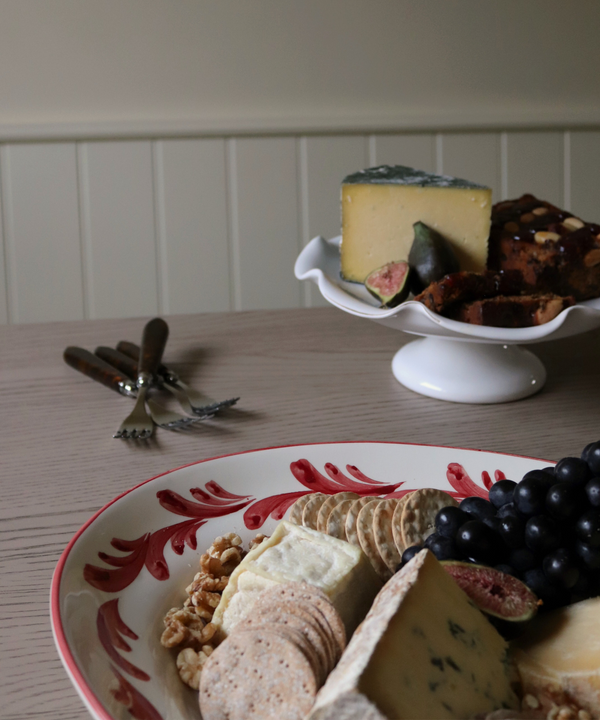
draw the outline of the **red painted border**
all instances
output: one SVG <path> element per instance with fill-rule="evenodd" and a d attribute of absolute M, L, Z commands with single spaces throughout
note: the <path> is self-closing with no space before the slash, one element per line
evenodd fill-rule
<path fill-rule="evenodd" d="M 543 459 L 479 449 L 386 441 L 332 441 L 324 442 L 283 445 L 225 454 L 190 463 L 161 473 L 133 487 L 117 496 L 94 514 L 75 534 L 61 555 L 53 574 L 50 593 L 50 614 L 54 639 L 65 667 L 83 700 L 102 720 L 114 720 L 106 711 L 103 705 L 93 692 L 78 667 L 68 645 L 60 614 L 60 585 L 67 558 L 78 539 L 89 526 L 107 509 L 122 498 L 137 489 L 161 477 L 182 469 L 214 460 L 270 450 L 328 445 L 350 445 L 377 444 L 435 448 L 476 452 L 527 459 L 552 464 L 554 462 Z"/>

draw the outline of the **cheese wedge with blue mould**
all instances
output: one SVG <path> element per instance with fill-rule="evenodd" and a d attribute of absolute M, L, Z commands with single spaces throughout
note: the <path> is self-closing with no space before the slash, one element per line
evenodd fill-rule
<path fill-rule="evenodd" d="M 423 550 L 388 581 L 377 597 L 368 615 L 354 634 L 340 661 L 318 693 L 314 707 L 309 716 L 310 720 L 362 720 L 367 717 L 379 720 L 427 720 L 466 719 L 498 709 L 517 709 L 520 703 L 513 689 L 514 676 L 506 642 L 428 550 Z"/>
<path fill-rule="evenodd" d="M 237 624 L 249 614 L 255 601 L 264 590 L 278 583 L 297 582 L 306 582 L 320 588 L 329 598 L 340 614 L 345 626 L 347 637 L 351 636 L 368 611 L 382 584 L 368 559 L 361 549 L 347 542 L 314 530 L 283 521 L 277 527 L 271 536 L 248 553 L 232 574 L 214 614 L 212 622 L 216 624 L 218 637 L 225 638 Z"/>
<path fill-rule="evenodd" d="M 414 223 L 421 222 L 438 231 L 449 241 L 458 259 L 461 270 L 481 271 L 486 268 L 491 221 L 492 189 L 467 180 L 425 172 L 408 167 L 385 165 L 364 170 L 347 176 L 342 182 L 341 195 L 342 234 L 341 251 L 341 271 L 343 279 L 363 283 L 371 272 L 391 262 L 406 261 L 414 238 Z"/>

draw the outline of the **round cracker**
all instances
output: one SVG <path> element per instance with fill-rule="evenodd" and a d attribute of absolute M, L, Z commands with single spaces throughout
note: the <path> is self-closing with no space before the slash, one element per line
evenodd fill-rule
<path fill-rule="evenodd" d="M 376 499 L 366 504 L 361 510 L 357 519 L 357 533 L 361 548 L 368 557 L 377 573 L 382 579 L 387 580 L 391 575 L 389 570 L 378 550 L 376 543 L 374 534 L 373 521 L 375 510 L 381 500 Z"/>
<path fill-rule="evenodd" d="M 292 720 L 302 720 L 311 708 L 319 685 L 311 662 L 299 645 L 288 633 L 284 635 L 263 628 L 231 634 L 210 656 L 202 669 L 200 685 L 200 710 L 204 720 L 278 720 L 282 717 Z"/>
<path fill-rule="evenodd" d="M 395 544 L 399 554 L 402 556 L 403 552 L 407 549 L 402 538 L 401 521 L 402 513 L 407 502 L 412 492 L 410 492 L 397 500 L 397 501 L 392 520 L 392 531 Z"/>
<path fill-rule="evenodd" d="M 357 499 L 359 498 L 358 494 L 351 492 L 340 492 L 328 497 L 319 510 L 317 521 L 317 530 L 324 533 L 327 533 L 327 525 L 329 514 L 337 504 L 344 500 L 351 499 Z"/>
<path fill-rule="evenodd" d="M 328 499 L 328 496 L 322 493 L 315 493 L 312 498 L 308 501 L 304 507 L 302 515 L 302 526 L 317 530 L 317 520 L 319 511 L 324 502 Z"/>
<path fill-rule="evenodd" d="M 442 508 L 450 505 L 457 506 L 457 501 L 448 494 L 441 490 L 430 488 L 422 488 L 411 494 L 403 509 L 401 520 L 402 539 L 406 548 L 416 545 L 422 545 L 428 536 L 435 531 L 435 517 Z"/>
<path fill-rule="evenodd" d="M 346 516 L 355 499 L 345 499 L 338 503 L 330 512 L 327 521 L 327 526 L 326 531 L 327 535 L 343 540 L 347 540 L 345 528 Z"/>
<path fill-rule="evenodd" d="M 290 509 L 289 521 L 297 525 L 302 525 L 302 517 L 304 508 L 309 501 L 316 495 L 321 495 L 321 493 L 307 493 L 296 500 Z"/>
<path fill-rule="evenodd" d="M 357 519 L 361 510 L 367 503 L 377 499 L 379 499 L 373 496 L 368 496 L 366 497 L 362 497 L 354 501 L 347 513 L 345 526 L 346 540 L 357 547 L 361 547 L 360 544 L 357 533 Z"/>
<path fill-rule="evenodd" d="M 401 563 L 401 554 L 399 553 L 394 540 L 392 526 L 392 521 L 395 509 L 398 503 L 398 499 L 392 498 L 381 500 L 375 509 L 373 516 L 373 531 L 376 545 L 380 555 L 389 570 L 394 574 Z"/>

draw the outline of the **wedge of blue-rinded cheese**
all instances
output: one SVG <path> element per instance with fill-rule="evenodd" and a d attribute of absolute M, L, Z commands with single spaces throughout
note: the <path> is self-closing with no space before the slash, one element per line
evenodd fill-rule
<path fill-rule="evenodd" d="M 362 283 L 372 271 L 390 262 L 406 261 L 414 238 L 413 223 L 420 221 L 440 232 L 452 245 L 462 270 L 480 271 L 486 268 L 491 220 L 492 194 L 489 188 L 461 179 L 429 173 L 402 166 L 382 166 L 364 170 L 348 176 L 343 180 L 341 194 L 342 235 L 341 252 L 341 272 L 345 279 Z"/>
<path fill-rule="evenodd" d="M 385 718 L 396 720 L 440 720 L 448 718 L 467 718 L 501 708 L 516 709 L 520 704 L 512 688 L 513 675 L 507 653 L 508 645 L 429 551 L 423 550 L 388 582 L 377 597 L 371 610 L 352 638 L 341 659 L 318 694 L 310 716 L 311 720 L 363 720 L 366 707 L 373 707 Z M 370 715 L 378 719 L 373 709 Z"/>
<path fill-rule="evenodd" d="M 593 718 L 600 718 L 600 597 L 595 597 L 536 617 L 528 626 L 523 634 L 511 643 L 513 653 L 523 684 L 524 694 L 533 695 L 544 709 L 550 709 L 553 705 L 572 704 L 585 711 Z"/>
<path fill-rule="evenodd" d="M 305 581 L 320 588 L 329 598 L 340 614 L 349 637 L 365 616 L 381 586 L 381 582 L 362 550 L 346 542 L 319 532 L 284 521 L 279 524 L 271 536 L 251 551 L 233 572 L 213 617 L 220 636 L 227 636 L 234 626 L 247 615 L 261 592 L 277 583 Z"/>

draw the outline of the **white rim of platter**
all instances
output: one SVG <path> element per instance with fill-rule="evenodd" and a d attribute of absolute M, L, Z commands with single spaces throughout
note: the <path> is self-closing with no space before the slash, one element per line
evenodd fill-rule
<path fill-rule="evenodd" d="M 246 544 L 259 532 L 270 534 L 296 498 L 311 492 L 333 493 L 350 490 L 362 495 L 398 497 L 411 488 L 438 487 L 460 499 L 474 494 L 485 498 L 493 482 L 503 478 L 519 480 L 527 471 L 549 465 L 549 461 L 484 451 L 400 443 L 346 442 L 269 448 L 207 459 L 157 476 L 128 491 L 107 504 L 80 529 L 64 551 L 54 573 L 51 590 L 51 620 L 56 645 L 64 667 L 88 710 L 96 720 L 124 720 L 133 716 L 141 720 L 200 720 L 197 693 L 182 684 L 173 661 L 177 652 L 161 647 L 162 619 L 170 608 L 182 605 L 186 588 L 198 569 L 199 557 L 217 536 L 236 531 Z"/>
<path fill-rule="evenodd" d="M 445 318 L 432 312 L 420 302 L 409 300 L 392 309 L 381 308 L 362 284 L 344 281 L 340 276 L 340 236 L 330 239 L 317 236 L 307 244 L 295 262 L 295 275 L 299 280 L 312 280 L 327 301 L 343 311 L 422 338 L 401 348 L 392 359 L 392 372 L 398 381 L 415 392 L 442 400 L 465 403 L 501 403 L 525 398 L 541 390 L 546 380 L 546 371 L 540 360 L 532 353 L 519 345 L 564 338 L 600 327 L 600 297 L 568 308 L 547 324 L 528 328 L 501 328 L 473 325 Z"/>

